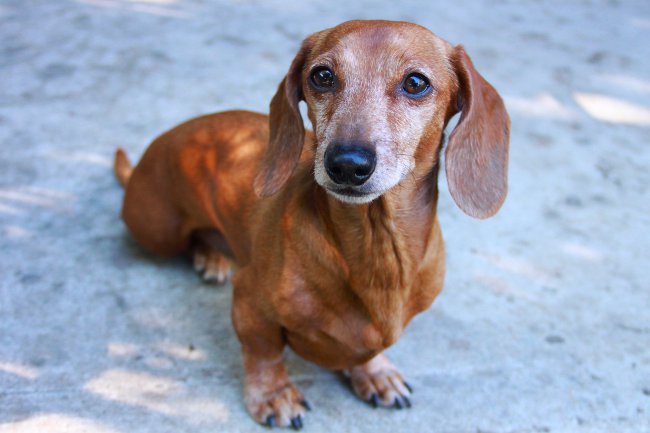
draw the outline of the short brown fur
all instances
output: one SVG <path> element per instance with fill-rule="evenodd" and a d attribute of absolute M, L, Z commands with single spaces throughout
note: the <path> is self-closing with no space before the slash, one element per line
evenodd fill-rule
<path fill-rule="evenodd" d="M 138 243 L 164 257 L 195 250 L 195 265 L 202 270 L 217 262 L 222 276 L 226 257 L 236 262 L 232 318 L 242 349 L 245 372 L 245 401 L 253 417 L 263 424 L 300 427 L 307 406 L 302 395 L 289 379 L 281 357 L 286 344 L 303 357 L 325 367 L 348 372 L 355 393 L 376 405 L 410 407 L 410 388 L 382 352 L 395 342 L 414 315 L 429 307 L 442 288 L 444 276 L 444 245 L 436 213 L 438 194 L 437 181 L 444 127 L 452 116 L 462 109 L 461 120 L 451 135 L 446 154 L 446 169 L 453 198 L 466 213 L 482 219 L 496 213 L 506 196 L 509 119 L 498 93 L 482 78 L 461 46 L 454 47 L 415 24 L 381 21 L 352 21 L 307 37 L 272 102 L 270 116 L 244 111 L 223 112 L 193 119 L 160 136 L 150 145 L 139 164 L 132 170 L 121 150 L 116 155 L 116 175 L 126 187 L 122 216 Z M 371 140 L 374 134 L 389 138 L 387 151 L 413 161 L 407 174 L 370 203 L 350 204 L 337 200 L 313 178 L 329 134 Z M 391 93 L 393 84 L 379 90 L 371 83 L 400 83 L 403 53 L 430 69 L 435 93 L 419 102 Z M 340 65 L 341 93 L 329 95 L 315 93 L 308 85 L 310 61 L 327 58 Z M 367 51 L 376 49 L 387 66 L 380 77 L 364 66 L 372 60 Z M 304 130 L 298 107 L 299 100 L 306 101 L 315 133 Z M 337 109 L 347 104 L 357 125 L 353 128 L 337 117 Z M 361 72 L 374 77 L 354 81 Z M 388 107 L 385 116 L 378 115 L 380 105 Z"/>

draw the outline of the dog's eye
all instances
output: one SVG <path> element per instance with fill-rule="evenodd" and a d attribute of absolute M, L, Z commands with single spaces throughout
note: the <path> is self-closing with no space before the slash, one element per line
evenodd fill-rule
<path fill-rule="evenodd" d="M 402 85 L 403 90 L 408 94 L 412 96 L 422 96 L 429 90 L 430 86 L 428 79 L 421 74 L 417 73 L 412 73 L 407 76 Z"/>
<path fill-rule="evenodd" d="M 329 68 L 325 67 L 318 67 L 313 71 L 311 75 L 311 79 L 312 83 L 317 90 L 322 91 L 326 91 L 330 89 L 334 86 L 335 80 L 335 75 Z"/>

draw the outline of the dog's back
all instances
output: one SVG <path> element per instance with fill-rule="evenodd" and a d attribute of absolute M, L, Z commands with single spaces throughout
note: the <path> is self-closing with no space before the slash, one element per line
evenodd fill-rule
<path fill-rule="evenodd" d="M 242 228 L 246 223 L 242 209 L 251 208 L 255 197 L 252 187 L 254 178 L 259 162 L 268 142 L 268 116 L 246 111 L 228 111 L 199 117 L 186 122 L 163 134 L 153 141 L 136 167 L 132 168 L 124 152 L 119 148 L 115 157 L 115 175 L 125 188 L 122 216 L 133 235 L 140 244 L 152 252 L 165 256 L 175 255 L 187 249 L 193 232 L 200 229 L 216 229 L 226 236 L 234 251 L 245 249 L 247 244 L 245 232 Z"/>

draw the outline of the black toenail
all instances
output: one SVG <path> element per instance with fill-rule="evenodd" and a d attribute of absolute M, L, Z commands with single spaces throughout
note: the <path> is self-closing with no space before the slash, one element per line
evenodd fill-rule
<path fill-rule="evenodd" d="M 299 415 L 296 417 L 291 419 L 291 424 L 293 428 L 293 429 L 298 430 L 302 429 L 303 425 L 301 416 Z"/>

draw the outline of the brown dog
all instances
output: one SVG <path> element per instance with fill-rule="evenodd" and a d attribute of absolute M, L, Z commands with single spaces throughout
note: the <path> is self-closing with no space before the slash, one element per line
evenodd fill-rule
<path fill-rule="evenodd" d="M 420 26 L 404 22 L 352 21 L 307 37 L 270 105 L 270 116 L 242 111 L 225 112 L 192 119 L 154 140 L 133 171 L 121 149 L 116 156 L 116 174 L 126 189 L 122 217 L 139 243 L 162 256 L 193 251 L 196 266 L 206 277 L 223 281 L 228 273 L 230 257 L 236 262 L 232 319 L 242 346 L 245 375 L 245 399 L 248 410 L 259 423 L 300 428 L 308 403 L 289 379 L 281 356 L 286 344 L 304 358 L 327 368 L 347 371 L 355 394 L 374 405 L 410 407 L 410 388 L 382 351 L 394 343 L 414 315 L 428 307 L 443 287 L 444 249 L 436 212 L 438 194 L 437 181 L 444 127 L 458 110 L 463 113 L 449 140 L 444 158 L 449 188 L 458 206 L 472 217 L 485 218 L 494 214 L 506 199 L 509 118 L 497 91 L 477 72 L 462 46 L 454 47 Z M 297 104 L 304 99 L 315 133 L 305 131 Z"/>

